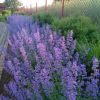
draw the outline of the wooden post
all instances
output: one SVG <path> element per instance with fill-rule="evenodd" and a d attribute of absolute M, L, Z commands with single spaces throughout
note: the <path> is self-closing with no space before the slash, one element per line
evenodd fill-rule
<path fill-rule="evenodd" d="M 64 14 L 64 0 L 62 0 L 62 8 L 61 15 L 63 18 Z"/>
<path fill-rule="evenodd" d="M 45 0 L 45 10 L 47 13 L 47 0 Z"/>

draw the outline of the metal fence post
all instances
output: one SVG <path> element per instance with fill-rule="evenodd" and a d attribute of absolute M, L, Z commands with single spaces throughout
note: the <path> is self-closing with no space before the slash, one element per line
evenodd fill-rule
<path fill-rule="evenodd" d="M 37 12 L 37 1 L 36 3 L 36 14 Z"/>
<path fill-rule="evenodd" d="M 64 14 L 64 0 L 62 0 L 62 6 L 61 15 L 63 18 Z"/>
<path fill-rule="evenodd" d="M 47 12 L 47 0 L 45 0 L 45 12 Z"/>

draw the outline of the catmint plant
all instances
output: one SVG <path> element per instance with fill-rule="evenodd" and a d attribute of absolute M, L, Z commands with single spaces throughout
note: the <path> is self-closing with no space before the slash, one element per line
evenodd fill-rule
<path fill-rule="evenodd" d="M 82 98 L 87 96 L 91 96 L 94 100 L 97 98 L 99 90 L 98 81 L 99 75 L 100 75 L 98 67 L 99 67 L 99 63 L 97 57 L 93 58 L 93 66 L 91 70 L 93 70 L 93 73 L 91 72 L 90 76 L 88 76 L 85 64 L 82 64 L 79 55 L 77 51 L 76 53 L 76 40 L 73 39 L 73 31 L 70 31 L 66 37 L 61 36 L 61 35 L 56 32 L 52 31 L 52 30 L 49 25 L 45 25 L 42 27 L 31 22 L 29 17 L 23 16 L 14 15 L 8 18 L 9 27 L 10 26 L 11 26 L 9 32 L 14 33 L 9 36 L 7 48 L 5 53 L 3 62 L 4 64 L 4 70 L 8 72 L 12 77 L 11 81 L 7 84 L 4 84 L 5 91 L 8 93 L 8 96 L 2 95 L 0 97 L 1 100 L 77 100 L 78 95 Z M 15 16 L 16 17 L 16 21 L 14 21 Z M 26 26 L 29 25 L 29 27 Z M 17 28 L 20 27 L 20 29 Z M 84 94 L 86 95 L 81 95 Z"/>

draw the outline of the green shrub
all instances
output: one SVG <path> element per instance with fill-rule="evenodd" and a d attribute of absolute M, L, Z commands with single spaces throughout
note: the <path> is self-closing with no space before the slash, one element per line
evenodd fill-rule
<path fill-rule="evenodd" d="M 25 12 L 15 11 L 14 14 L 22 15 L 26 15 L 29 16 L 29 14 Z"/>
<path fill-rule="evenodd" d="M 2 16 L 2 13 L 0 11 L 0 16 Z"/>
<path fill-rule="evenodd" d="M 5 22 L 8 16 L 11 15 L 11 11 L 9 10 L 5 10 L 1 12 L 0 15 L 0 22 Z"/>
<path fill-rule="evenodd" d="M 53 23 L 52 22 L 52 26 L 56 31 L 61 30 L 62 34 L 65 35 L 66 35 L 67 31 L 69 30 L 73 30 L 75 34 L 75 36 L 78 42 L 82 41 L 82 42 L 86 43 L 84 42 L 93 43 L 97 43 L 99 41 L 100 37 L 100 32 L 99 25 L 98 25 L 92 21 L 89 17 L 83 16 L 73 16 L 69 17 L 66 17 L 62 19 L 55 19 Z"/>
<path fill-rule="evenodd" d="M 11 10 L 4 10 L 3 12 L 2 10 L 2 15 L 7 16 L 11 15 Z"/>
<path fill-rule="evenodd" d="M 48 13 L 37 13 L 39 14 L 33 15 L 33 21 L 36 21 L 40 23 L 38 24 L 47 24 L 45 23 L 50 24 L 54 21 L 54 17 Z"/>

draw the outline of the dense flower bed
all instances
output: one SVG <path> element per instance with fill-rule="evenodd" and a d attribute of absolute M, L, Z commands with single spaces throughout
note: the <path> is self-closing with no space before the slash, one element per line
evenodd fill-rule
<path fill-rule="evenodd" d="M 62 36 L 58 33 L 52 31 L 49 26 L 43 26 L 42 28 L 35 24 L 33 25 L 31 22 L 31 29 L 30 33 L 25 27 L 23 27 L 15 34 L 13 34 L 9 37 L 8 42 L 8 46 L 5 54 L 4 61 L 4 68 L 8 73 L 12 75 L 12 79 L 9 83 L 4 85 L 5 89 L 8 93 L 8 96 L 1 95 L 0 98 L 2 100 L 67 100 L 75 100 L 77 99 L 82 100 L 83 98 L 86 100 L 91 99 L 89 100 L 97 99 L 99 92 L 100 92 L 98 82 L 99 84 L 99 75 L 100 77 L 99 68 L 99 62 L 97 58 L 95 56 L 92 60 L 91 71 L 92 72 L 88 73 L 87 72 L 85 64 L 81 63 L 79 55 L 77 51 L 76 50 L 76 41 L 73 37 L 73 31 L 70 31 L 66 37 L 66 38 Z M 9 28 L 13 31 L 14 30 L 16 30 L 16 26 L 15 28 Z"/>

